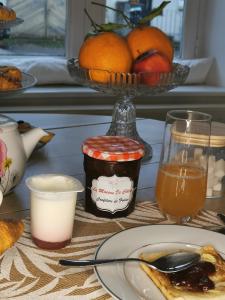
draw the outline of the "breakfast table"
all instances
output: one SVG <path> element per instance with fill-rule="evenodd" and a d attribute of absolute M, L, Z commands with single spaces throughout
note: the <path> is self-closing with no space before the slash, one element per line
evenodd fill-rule
<path fill-rule="evenodd" d="M 118 232 L 141 225 L 160 224 L 172 224 L 159 211 L 154 198 L 154 189 L 163 137 L 164 121 L 149 119 L 137 118 L 137 127 L 141 137 L 151 145 L 153 150 L 153 156 L 151 160 L 142 162 L 141 166 L 137 192 L 135 210 L 128 217 L 113 219 L 99 218 L 84 211 L 84 193 L 78 194 L 73 235 L 70 246 L 57 250 L 46 250 L 38 248 L 32 241 L 30 231 L 30 214 L 29 192 L 24 181 L 30 176 L 43 173 L 62 173 L 75 177 L 85 184 L 85 179 L 83 167 L 83 155 L 81 149 L 82 141 L 91 136 L 103 135 L 107 132 L 111 120 L 110 116 L 70 114 L 11 113 L 7 115 L 18 121 L 22 120 L 28 122 L 35 127 L 40 127 L 55 134 L 53 139 L 43 147 L 34 150 L 26 165 L 25 173 L 21 181 L 12 192 L 4 196 L 0 211 L 0 219 L 10 218 L 23 219 L 25 227 L 23 234 L 13 247 L 7 250 L 0 258 L 0 299 L 89 299 L 112 299 L 113 292 L 109 293 L 100 283 L 92 267 L 77 268 L 60 266 L 58 263 L 59 259 L 89 259 L 94 257 L 97 248 L 103 241 Z M 198 217 L 187 225 L 206 229 L 215 226 L 223 226 L 222 222 L 217 216 L 218 212 L 225 213 L 225 198 L 207 199 L 204 209 Z"/>

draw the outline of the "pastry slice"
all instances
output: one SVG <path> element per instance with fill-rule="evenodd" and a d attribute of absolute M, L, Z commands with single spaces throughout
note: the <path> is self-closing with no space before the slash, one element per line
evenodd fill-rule
<path fill-rule="evenodd" d="M 24 229 L 24 225 L 22 221 L 20 219 L 19 221 L 15 220 L 0 220 L 0 255 L 9 248 L 11 248 L 14 244 L 20 237 L 22 234 Z"/>
<path fill-rule="evenodd" d="M 20 88 L 22 87 L 22 82 L 21 84 L 22 79 L 22 75 L 21 71 L 17 68 L 13 66 L 0 66 L 0 90 L 10 90 Z"/>
<path fill-rule="evenodd" d="M 16 19 L 16 12 L 12 9 L 4 5 L 0 2 L 0 21 L 12 21 Z"/>
<path fill-rule="evenodd" d="M 141 262 L 141 267 L 159 289 L 167 300 L 198 300 L 202 299 L 209 300 L 225 300 L 225 262 L 213 246 L 210 245 L 200 248 L 201 261 L 196 265 L 186 270 L 170 274 L 166 274 L 152 269 Z M 141 253 L 140 258 L 151 261 L 163 255 L 162 253 Z"/>

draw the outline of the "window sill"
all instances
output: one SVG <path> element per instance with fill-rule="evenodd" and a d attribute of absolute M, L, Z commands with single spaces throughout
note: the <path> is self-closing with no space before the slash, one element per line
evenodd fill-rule
<path fill-rule="evenodd" d="M 94 114 L 111 115 L 115 101 L 115 97 L 100 93 L 88 88 L 75 86 L 38 86 L 28 90 L 23 94 L 10 98 L 0 99 L 1 112 L 44 112 L 48 113 L 52 112 L 63 113 L 85 113 Z M 138 117 L 148 117 L 158 119 L 164 119 L 167 111 L 173 109 L 187 109 L 204 111 L 213 115 L 214 120 L 225 122 L 225 118 L 223 113 L 225 110 L 225 88 L 213 86 L 199 86 L 181 86 L 166 93 L 155 96 L 145 96 L 139 97 L 134 100 L 136 107 Z"/>
<path fill-rule="evenodd" d="M 76 97 L 80 98 L 90 97 L 99 98 L 106 97 L 105 94 L 95 91 L 89 88 L 76 86 L 39 86 L 29 89 L 22 94 L 12 98 L 12 99 L 19 98 L 37 98 L 41 97 L 52 98 L 57 99 L 55 98 L 69 97 L 67 98 Z M 159 96 L 163 97 L 178 96 L 225 96 L 225 87 L 212 86 L 202 85 L 187 85 L 185 86 L 181 86 L 174 89 L 164 94 Z"/>

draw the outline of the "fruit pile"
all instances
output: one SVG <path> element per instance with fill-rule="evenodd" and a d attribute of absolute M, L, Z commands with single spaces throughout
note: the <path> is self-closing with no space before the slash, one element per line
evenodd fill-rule
<path fill-rule="evenodd" d="M 102 83 L 107 83 L 110 79 L 109 72 L 130 73 L 142 73 L 142 83 L 152 86 L 157 85 L 159 78 L 156 74 L 161 73 L 166 73 L 171 72 L 173 56 L 174 52 L 172 43 L 167 35 L 163 31 L 158 28 L 147 25 L 148 22 L 158 15 L 162 14 L 162 10 L 170 1 L 164 1 L 159 7 L 151 11 L 149 15 L 140 20 L 137 25 L 131 23 L 127 16 L 123 16 L 128 25 L 111 23 L 98 25 L 91 20 L 92 25 L 94 28 L 94 34 L 89 35 L 85 40 L 82 45 L 79 52 L 79 64 L 81 68 L 89 69 L 90 78 L 95 81 Z M 130 27 L 131 29 L 127 36 L 122 36 L 112 30 L 124 27 L 126 26 Z M 95 4 L 100 5 L 100 4 L 93 2 Z"/>

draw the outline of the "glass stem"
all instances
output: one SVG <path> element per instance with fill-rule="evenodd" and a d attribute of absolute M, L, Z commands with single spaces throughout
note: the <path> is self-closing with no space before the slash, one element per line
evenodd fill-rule
<path fill-rule="evenodd" d="M 113 112 L 112 117 L 112 121 L 109 129 L 106 135 L 115 136 L 113 135 L 125 136 L 134 139 L 138 141 L 142 144 L 144 144 L 145 150 L 145 155 L 144 160 L 148 160 L 151 159 L 152 155 L 152 151 L 151 146 L 144 141 L 139 135 L 136 128 L 136 108 L 133 102 L 132 101 L 132 97 L 125 96 L 121 98 L 115 103 Z"/>
<path fill-rule="evenodd" d="M 107 135 L 120 135 L 126 136 L 131 138 L 135 138 L 138 134 L 136 128 L 136 111 L 135 106 L 130 98 L 126 96 L 124 96 L 124 97 L 120 99 L 115 103 L 113 112 L 111 125 L 107 133 Z"/>

